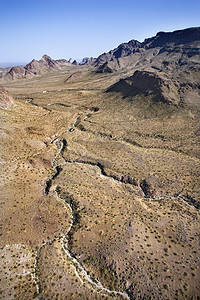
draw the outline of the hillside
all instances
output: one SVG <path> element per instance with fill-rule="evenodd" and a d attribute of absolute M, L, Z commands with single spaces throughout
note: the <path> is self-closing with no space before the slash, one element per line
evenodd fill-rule
<path fill-rule="evenodd" d="M 27 76 L 1 78 L 0 83 L 4 86 L 3 94 L 10 95 L 12 104 L 0 109 L 1 137 L 0 161 L 1 165 L 0 199 L 1 205 L 1 243 L 0 290 L 2 299 L 100 299 L 171 299 L 199 299 L 199 214 L 200 200 L 199 173 L 200 169 L 199 136 L 200 115 L 199 38 L 199 28 L 159 34 L 141 43 L 134 41 L 121 45 L 107 54 L 102 54 L 97 60 L 85 59 L 85 64 L 54 61 L 45 56 L 42 60 L 32 63 L 31 72 L 39 65 L 40 73 L 28 75 L 29 67 L 25 66 L 22 73 L 27 71 Z"/>

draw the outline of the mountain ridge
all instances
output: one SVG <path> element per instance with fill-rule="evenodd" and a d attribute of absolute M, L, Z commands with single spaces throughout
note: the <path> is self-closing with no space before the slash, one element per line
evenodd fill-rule
<path fill-rule="evenodd" d="M 141 43 L 136 40 L 132 40 L 127 43 L 122 43 L 116 48 L 108 52 L 101 55 L 97 58 L 95 62 L 95 66 L 102 69 L 102 65 L 106 63 L 102 71 L 103 73 L 108 66 L 113 72 L 130 65 L 134 65 L 133 61 L 135 61 L 135 65 L 139 66 L 138 62 L 141 60 L 141 65 L 154 62 L 156 58 L 163 53 L 165 53 L 165 58 L 161 60 L 164 60 L 169 53 L 188 55 L 189 59 L 195 55 L 200 55 L 200 27 L 195 27 L 193 28 L 187 28 L 182 30 L 178 30 L 171 32 L 159 32 L 153 37 L 146 39 Z M 173 59 L 178 63 L 181 57 L 177 57 Z M 131 60 L 126 61 L 128 56 Z M 121 55 L 118 54 L 121 50 Z"/>
<path fill-rule="evenodd" d="M 30 77 L 35 75 L 39 75 L 45 72 L 47 72 L 56 69 L 62 69 L 63 67 L 71 65 L 70 62 L 64 59 L 54 60 L 49 56 L 45 54 L 44 54 L 40 60 L 39 61 L 34 59 L 29 63 L 23 67 L 19 66 L 11 68 L 5 76 L 5 78 L 10 79 L 16 79 L 26 77 Z"/>
<path fill-rule="evenodd" d="M 154 36 L 146 39 L 142 42 L 133 39 L 120 45 L 106 53 L 101 54 L 96 58 L 85 58 L 79 63 L 70 59 L 71 60 L 62 59 L 54 60 L 46 54 L 38 61 L 34 59 L 25 66 L 18 66 L 10 68 L 7 72 L 3 71 L 0 77 L 4 77 L 9 80 L 33 76 L 37 76 L 46 72 L 58 69 L 61 69 L 71 65 L 82 65 L 93 66 L 97 68 L 99 72 L 114 72 L 127 67 L 134 65 L 139 67 L 150 62 L 151 64 L 155 61 L 155 57 L 161 57 L 161 54 L 165 53 L 165 57 L 171 53 L 187 55 L 189 59 L 196 55 L 200 56 L 200 27 L 192 27 L 190 28 L 182 29 L 171 32 L 166 32 L 160 31 Z M 180 57 L 174 60 L 179 63 L 179 59 Z M 170 63 L 166 62 L 165 66 Z M 165 60 L 162 56 L 163 62 Z"/>

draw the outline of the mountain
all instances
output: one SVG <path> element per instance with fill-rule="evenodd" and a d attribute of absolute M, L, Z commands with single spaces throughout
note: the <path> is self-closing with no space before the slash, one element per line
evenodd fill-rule
<path fill-rule="evenodd" d="M 197 67 L 199 70 L 200 44 L 200 27 L 195 28 L 190 28 L 182 30 L 178 30 L 173 32 L 160 32 L 155 36 L 145 40 L 141 43 L 135 40 L 132 40 L 127 43 L 123 43 L 115 49 L 101 55 L 96 59 L 95 64 L 99 69 L 100 71 L 104 72 L 106 67 L 110 70 L 115 71 L 128 67 L 147 68 L 147 67 L 163 71 L 163 70 L 167 71 L 179 67 L 192 69 Z"/>
<path fill-rule="evenodd" d="M 138 43 L 134 40 L 124 44 L 106 54 L 101 55 L 96 61 L 96 65 L 99 73 L 110 73 L 124 71 L 132 71 L 132 77 L 129 76 L 122 81 L 121 80 L 107 90 L 114 92 L 120 92 L 125 96 L 133 96 L 137 93 L 141 93 L 146 95 L 152 93 L 154 100 L 164 102 L 170 104 L 189 104 L 200 105 L 200 28 L 188 28 L 190 29 L 180 30 L 168 33 L 160 32 L 154 37 L 147 39 L 142 43 Z M 130 45 L 135 45 L 131 49 Z"/>
<path fill-rule="evenodd" d="M 19 66 L 11 68 L 5 76 L 5 78 L 9 79 L 13 79 L 30 77 L 42 74 L 42 73 L 50 71 L 56 69 L 58 70 L 70 65 L 70 64 L 71 63 L 66 60 L 62 59 L 58 60 L 54 60 L 50 57 L 47 55 L 43 55 L 41 59 L 38 61 L 34 59 L 24 67 Z"/>

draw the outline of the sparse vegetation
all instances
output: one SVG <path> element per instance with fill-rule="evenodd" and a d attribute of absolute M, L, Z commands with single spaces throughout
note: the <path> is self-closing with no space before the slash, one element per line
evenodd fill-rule
<path fill-rule="evenodd" d="M 66 241 L 66 247 L 85 269 L 95 283 L 99 279 L 102 284 L 112 290 L 124 292 L 146 299 L 171 298 L 185 298 L 198 295 L 198 238 L 199 218 L 198 214 L 199 192 L 198 180 L 199 162 L 197 155 L 197 122 L 199 111 L 196 107 L 179 107 L 155 103 L 150 96 L 138 95 L 123 99 L 121 95 L 104 93 L 107 88 L 119 80 L 123 73 L 100 74 L 81 66 L 84 77 L 64 84 L 65 79 L 72 74 L 70 70 L 46 74 L 34 79 L 23 79 L 3 84 L 16 99 L 14 107 L 10 110 L 0 110 L 3 133 L 1 155 L 1 191 L 2 195 L 1 208 L 3 213 L 1 228 L 1 258 L 3 262 L 0 275 L 3 297 L 7 298 L 10 293 L 18 299 L 38 297 L 37 284 L 40 286 L 40 297 L 46 299 L 120 299 L 124 299 L 119 295 L 104 294 L 101 290 L 93 289 L 87 281 L 82 279 L 80 272 L 66 254 L 63 248 L 62 238 L 68 230 L 72 216 L 75 221 Z M 64 202 L 57 199 L 55 191 L 72 207 L 72 213 L 66 206 Z M 52 179 L 47 196 L 44 192 L 45 181 Z M 63 139 L 67 142 L 59 155 L 60 144 Z M 54 177 L 56 168 L 62 165 L 62 171 Z M 25 103 L 29 97 L 33 103 Z M 34 279 L 35 273 L 38 279 L 37 283 Z M 37 250 L 39 254 L 35 263 Z"/>

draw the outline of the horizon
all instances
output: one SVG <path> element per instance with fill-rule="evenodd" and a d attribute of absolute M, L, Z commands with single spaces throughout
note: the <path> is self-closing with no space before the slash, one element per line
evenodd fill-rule
<path fill-rule="evenodd" d="M 80 0 L 69 1 L 59 0 L 55 4 L 53 0 L 34 1 L 30 0 L 28 3 L 24 0 L 15 1 L 11 0 L 4 2 L 1 0 L 1 15 L 0 24 L 2 29 L 0 66 L 4 65 L 8 67 L 16 65 L 24 65 L 28 63 L 33 59 L 39 60 L 45 53 L 54 59 L 67 59 L 79 60 L 85 57 L 97 57 L 103 53 L 115 48 L 122 43 L 128 42 L 133 39 L 142 42 L 145 38 L 149 38 L 156 35 L 160 31 L 171 32 L 176 30 L 180 30 L 192 27 L 200 27 L 199 18 L 200 2 L 196 0 L 186 1 L 174 1 L 170 0 L 166 3 L 162 4 L 157 0 L 150 1 L 146 0 L 139 2 L 135 0 L 124 0 L 122 4 L 120 0 L 102 0 L 100 4 L 98 1 L 86 0 L 84 2 Z"/>

